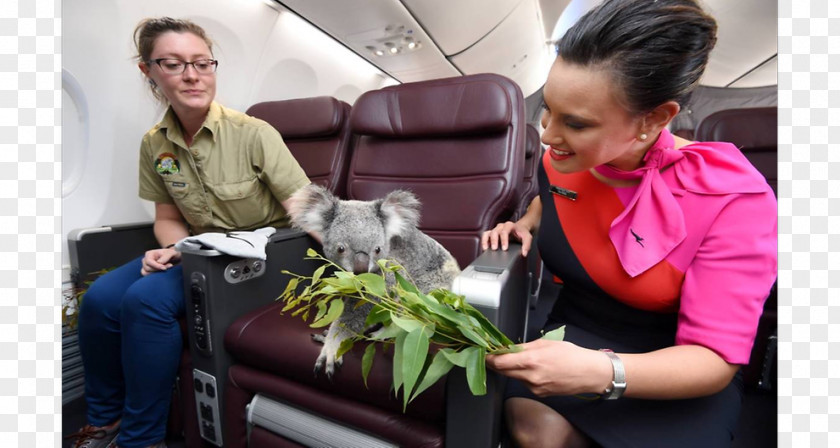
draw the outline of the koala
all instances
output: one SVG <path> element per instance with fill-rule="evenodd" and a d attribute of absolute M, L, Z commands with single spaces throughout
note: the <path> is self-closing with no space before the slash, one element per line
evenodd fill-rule
<path fill-rule="evenodd" d="M 343 268 L 356 274 L 381 271 L 377 263 L 379 259 L 392 259 L 403 266 L 418 288 L 425 293 L 438 288 L 450 288 L 454 279 L 461 272 L 457 262 L 442 245 L 418 229 L 420 202 L 411 192 L 400 190 L 393 191 L 381 199 L 370 201 L 340 200 L 321 186 L 310 184 L 292 195 L 288 212 L 293 226 L 320 237 L 323 247 L 324 256 Z M 330 380 L 334 374 L 336 366 L 340 366 L 342 358 L 336 359 L 336 353 L 342 341 L 364 331 L 364 321 L 372 305 L 366 304 L 356 308 L 351 304 L 346 304 L 344 313 L 329 326 L 324 337 L 314 336 L 316 340 L 322 341 L 324 345 L 314 367 L 316 376 L 322 367 Z M 388 284 L 393 284 L 395 278 L 391 275 L 386 277 Z"/>

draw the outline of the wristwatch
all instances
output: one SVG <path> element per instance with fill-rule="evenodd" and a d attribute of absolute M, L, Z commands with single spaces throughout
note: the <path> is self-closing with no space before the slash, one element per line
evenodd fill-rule
<path fill-rule="evenodd" d="M 619 357 L 610 349 L 600 349 L 600 351 L 605 353 L 609 358 L 613 367 L 613 379 L 610 386 L 606 388 L 601 397 L 606 400 L 614 400 L 620 398 L 626 389 L 625 371 L 623 363 Z"/>

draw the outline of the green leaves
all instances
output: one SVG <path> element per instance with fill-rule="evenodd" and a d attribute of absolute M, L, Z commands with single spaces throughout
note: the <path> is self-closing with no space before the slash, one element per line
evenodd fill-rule
<path fill-rule="evenodd" d="M 556 341 L 563 341 L 565 334 L 565 326 L 560 326 L 554 330 L 550 331 L 542 336 L 541 339 L 544 339 Z"/>
<path fill-rule="evenodd" d="M 471 391 L 474 395 L 486 394 L 486 373 L 484 359 L 487 353 L 500 354 L 521 350 L 480 312 L 466 302 L 464 297 L 445 289 L 438 289 L 425 294 L 418 289 L 407 276 L 404 268 L 390 260 L 378 260 L 381 272 L 355 275 L 340 268 L 311 249 L 307 253 L 307 258 L 325 262 L 309 277 L 283 272 L 293 277 L 278 299 L 286 303 L 282 312 L 293 310 L 292 315 L 303 314 L 305 320 L 314 306 L 315 315 L 311 327 L 318 328 L 326 326 L 338 319 L 346 306 L 354 309 L 364 303 L 374 304 L 365 319 L 366 327 L 382 324 L 382 328 L 368 335 L 359 334 L 345 341 L 339 348 L 339 356 L 352 348 L 353 343 L 362 340 L 372 341 L 367 345 L 362 358 L 362 376 L 366 386 L 374 361 L 377 343 L 394 344 L 393 369 L 393 390 L 398 395 L 402 389 L 404 409 L 414 399 L 442 378 L 456 366 L 463 368 Z M 325 276 L 328 267 L 333 267 L 332 274 Z M 557 337 L 556 331 L 545 336 Z M 301 293 L 295 294 L 304 285 Z"/>
<path fill-rule="evenodd" d="M 340 316 L 344 309 L 344 302 L 341 298 L 337 298 L 332 300 L 329 304 L 329 308 L 324 316 L 319 318 L 316 317 L 317 320 L 310 325 L 310 327 L 315 328 L 319 328 L 324 327 L 330 324 L 334 321 Z"/>
<path fill-rule="evenodd" d="M 429 340 L 433 332 L 429 328 L 425 327 L 419 327 L 409 332 L 403 341 L 402 356 L 402 377 L 404 385 L 404 409 L 408 402 L 411 391 L 413 391 L 419 377 L 424 366 L 429 349 Z"/>

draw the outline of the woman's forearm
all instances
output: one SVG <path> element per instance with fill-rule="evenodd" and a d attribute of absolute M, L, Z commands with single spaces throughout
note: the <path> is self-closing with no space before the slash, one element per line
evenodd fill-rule
<path fill-rule="evenodd" d="M 679 399 L 706 396 L 719 392 L 730 383 L 739 366 L 728 363 L 714 352 L 704 347 L 695 345 L 680 345 L 642 354 L 618 354 L 625 366 L 627 387 L 625 393 L 626 397 L 653 399 Z M 604 385 L 609 385 L 612 380 L 611 375 Z"/>

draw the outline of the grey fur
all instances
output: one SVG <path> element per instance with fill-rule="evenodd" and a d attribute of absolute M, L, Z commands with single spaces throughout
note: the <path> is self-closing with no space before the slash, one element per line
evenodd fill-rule
<path fill-rule="evenodd" d="M 294 226 L 308 232 L 320 235 L 325 256 L 346 270 L 358 273 L 380 271 L 376 261 L 380 259 L 393 259 L 406 269 L 408 275 L 423 293 L 438 288 L 450 288 L 454 279 L 460 272 L 457 262 L 443 246 L 416 228 L 420 218 L 420 202 L 410 191 L 395 190 L 382 199 L 371 201 L 340 200 L 322 187 L 312 184 L 301 189 L 291 197 L 291 205 L 288 211 Z M 323 337 L 314 337 L 319 341 L 323 341 L 324 345 L 315 365 L 316 374 L 323 366 L 330 379 L 341 362 L 335 355 L 341 342 L 347 338 L 364 331 L 364 320 L 372 305 L 367 305 L 354 309 L 354 304 L 347 304 L 344 314 L 331 325 Z M 393 283 L 393 278 L 387 278 L 388 283 Z"/>

